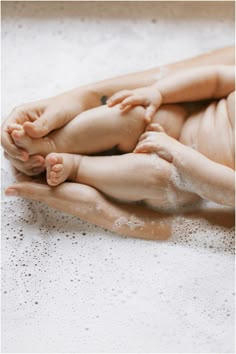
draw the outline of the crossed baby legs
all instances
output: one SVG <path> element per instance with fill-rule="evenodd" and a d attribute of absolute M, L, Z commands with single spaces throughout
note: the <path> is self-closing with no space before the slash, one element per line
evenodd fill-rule
<path fill-rule="evenodd" d="M 89 155 L 106 151 L 115 148 L 121 152 L 132 152 L 136 145 L 140 136 L 144 131 L 146 127 L 144 120 L 144 107 L 138 106 L 127 112 L 121 112 L 118 106 L 111 108 L 105 106 L 101 106 L 81 113 L 65 126 L 50 133 L 45 138 L 33 139 L 26 135 L 21 125 L 13 124 L 10 128 L 11 135 L 16 145 L 26 150 L 31 155 L 41 155 L 45 157 L 52 152 L 74 153 Z M 163 105 L 155 115 L 153 122 L 161 124 L 166 131 L 166 133 L 174 138 L 178 139 L 180 134 L 183 123 L 187 113 L 186 109 L 179 105 Z"/>
<path fill-rule="evenodd" d="M 76 153 L 89 155 L 106 151 L 115 148 L 122 152 L 131 152 L 135 147 L 139 137 L 145 129 L 144 114 L 144 108 L 137 107 L 126 113 L 122 113 L 118 107 L 109 108 L 106 106 L 99 107 L 83 112 L 62 128 L 54 131 L 44 138 L 35 139 L 29 138 L 20 125 L 13 125 L 11 135 L 16 145 L 26 150 L 31 155 L 37 154 L 46 157 L 50 152 Z"/>
<path fill-rule="evenodd" d="M 64 127 L 53 132 L 43 139 L 32 139 L 26 135 L 22 129 L 13 129 L 12 136 L 17 145 L 27 150 L 31 155 L 38 154 L 46 155 L 47 179 L 49 184 L 55 186 L 67 180 L 82 183 L 92 186 L 111 197 L 128 201 L 144 201 L 154 206 L 174 206 L 191 202 L 195 195 L 177 190 L 171 181 L 171 164 L 161 159 L 157 155 L 128 153 L 134 150 L 140 136 L 144 131 L 146 127 L 144 120 L 144 107 L 137 107 L 125 113 L 121 112 L 118 107 L 110 108 L 106 106 L 101 107 L 84 112 L 78 116 Z M 155 118 L 155 122 L 160 122 L 165 128 L 165 121 L 172 130 L 169 134 L 177 138 L 181 129 L 185 116 L 185 112 L 180 106 L 170 105 L 170 107 L 166 106 L 159 110 Z M 127 154 L 116 156 L 83 156 L 74 154 L 83 154 L 87 155 L 102 152 L 114 148 Z"/>

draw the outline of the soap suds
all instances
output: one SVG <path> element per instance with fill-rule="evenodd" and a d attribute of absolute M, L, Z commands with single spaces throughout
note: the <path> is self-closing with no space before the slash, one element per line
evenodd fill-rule
<path fill-rule="evenodd" d="M 192 183 L 190 182 L 179 173 L 177 169 L 174 165 L 172 165 L 171 174 L 171 178 L 170 176 L 171 181 L 174 185 L 176 187 L 181 190 L 191 192 L 195 192 Z"/>
<path fill-rule="evenodd" d="M 143 227 L 145 224 L 142 220 L 138 218 L 134 215 L 130 215 L 132 216 L 130 218 L 122 217 L 119 218 L 115 220 L 114 225 L 114 230 L 118 229 L 123 226 L 126 225 L 133 231 L 134 230 L 137 228 Z"/>

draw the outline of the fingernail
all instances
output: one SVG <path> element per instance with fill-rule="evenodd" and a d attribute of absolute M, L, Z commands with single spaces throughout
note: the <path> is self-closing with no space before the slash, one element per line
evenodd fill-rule
<path fill-rule="evenodd" d="M 18 196 L 19 194 L 17 190 L 13 189 L 8 189 L 5 191 L 5 195 L 8 196 Z"/>

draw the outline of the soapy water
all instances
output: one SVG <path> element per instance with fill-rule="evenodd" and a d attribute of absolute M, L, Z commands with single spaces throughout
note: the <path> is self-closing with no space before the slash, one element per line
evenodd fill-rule
<path fill-rule="evenodd" d="M 172 166 L 171 173 L 171 180 L 172 182 L 179 190 L 188 191 L 194 192 L 194 188 L 191 182 L 187 179 L 186 179 L 180 174 L 175 166 Z"/>
<path fill-rule="evenodd" d="M 144 221 L 141 220 L 134 215 L 130 215 L 132 216 L 128 218 L 124 217 L 121 217 L 115 220 L 113 227 L 114 231 L 117 230 L 118 232 L 118 229 L 125 225 L 127 225 L 132 231 L 136 229 L 137 228 L 143 227 L 145 225 Z"/>
<path fill-rule="evenodd" d="M 195 205 L 183 207 L 176 207 L 175 202 L 176 198 L 170 187 L 169 196 L 170 207 L 166 208 L 162 208 L 150 207 L 161 212 L 173 213 L 175 216 L 172 225 L 172 236 L 167 243 L 183 243 L 195 248 L 211 245 L 211 247 L 217 251 L 234 253 L 234 227 L 227 227 L 209 222 L 204 217 L 192 218 L 186 218 L 183 213 L 182 216 L 174 214 L 178 212 L 194 211 Z M 33 231 L 32 227 L 36 229 L 41 225 L 46 233 L 43 209 L 47 210 L 47 218 L 55 211 L 40 202 L 31 201 L 19 198 L 9 197 L 5 197 L 4 191 L 8 184 L 15 182 L 13 176 L 4 170 L 2 170 L 2 217 L 3 224 L 5 224 L 4 220 L 8 220 L 8 225 L 3 226 L 4 235 L 8 235 L 14 227 L 15 223 L 20 224 L 21 228 L 27 230 L 31 224 L 30 232 Z M 145 225 L 145 222 L 133 214 L 129 217 L 121 216 L 114 221 L 113 227 L 113 231 L 119 233 L 119 229 L 126 224 L 132 231 Z M 223 211 L 228 209 L 213 203 L 204 202 L 199 204 L 202 209 L 207 211 L 213 207 Z M 177 187 L 187 188 L 185 182 L 180 179 L 178 174 L 173 173 L 173 182 L 175 178 Z M 66 216 L 68 222 L 57 227 L 61 229 L 64 225 L 66 229 L 70 219 L 71 218 L 77 218 L 73 216 Z M 156 168 L 159 157 L 152 153 L 153 162 Z M 100 212 L 102 205 L 96 205 L 95 212 Z M 9 214 L 14 216 L 8 219 Z M 161 223 L 161 219 L 156 221 Z M 61 213 L 57 211 L 55 213 Z"/>

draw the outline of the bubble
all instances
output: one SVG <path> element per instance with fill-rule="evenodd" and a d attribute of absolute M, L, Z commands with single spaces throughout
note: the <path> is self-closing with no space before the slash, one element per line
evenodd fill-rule
<path fill-rule="evenodd" d="M 142 220 L 138 218 L 134 215 L 130 215 L 132 216 L 128 218 L 124 217 L 121 217 L 115 220 L 114 224 L 113 225 L 114 230 L 118 229 L 123 226 L 126 225 L 132 230 L 134 230 L 137 228 L 143 227 L 145 224 Z"/>

